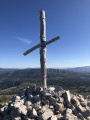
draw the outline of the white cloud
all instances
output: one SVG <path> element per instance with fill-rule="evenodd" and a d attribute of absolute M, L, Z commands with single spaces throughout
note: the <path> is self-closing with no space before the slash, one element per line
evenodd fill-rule
<path fill-rule="evenodd" d="M 17 39 L 28 44 L 32 43 L 31 42 L 29 39 L 25 38 L 17 37 Z"/>

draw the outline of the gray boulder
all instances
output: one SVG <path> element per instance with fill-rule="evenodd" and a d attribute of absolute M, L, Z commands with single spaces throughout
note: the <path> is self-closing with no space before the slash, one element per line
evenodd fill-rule
<path fill-rule="evenodd" d="M 66 90 L 63 94 L 63 96 L 67 106 L 70 104 L 71 100 L 71 97 L 69 89 L 67 92 Z"/>
<path fill-rule="evenodd" d="M 48 120 L 51 116 L 52 118 L 53 113 L 52 110 L 48 109 L 42 114 L 41 115 L 40 117 L 39 115 L 39 120 Z"/>

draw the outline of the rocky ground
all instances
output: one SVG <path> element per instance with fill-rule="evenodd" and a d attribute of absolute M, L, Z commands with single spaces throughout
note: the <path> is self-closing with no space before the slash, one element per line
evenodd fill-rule
<path fill-rule="evenodd" d="M 40 87 L 35 86 L 31 86 L 24 90 L 20 91 L 20 93 L 16 96 L 13 97 L 11 102 L 4 104 L 0 104 L 0 120 L 90 120 L 90 96 L 88 96 L 85 98 L 81 95 L 76 95 L 72 94 L 68 91 L 64 90 L 60 87 L 55 87 L 57 88 L 52 87 L 48 88 L 49 89 L 44 90 Z"/>

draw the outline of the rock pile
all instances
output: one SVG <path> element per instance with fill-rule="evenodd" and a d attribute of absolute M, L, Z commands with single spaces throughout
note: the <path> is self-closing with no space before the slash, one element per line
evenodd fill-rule
<path fill-rule="evenodd" d="M 72 94 L 68 91 L 61 89 L 63 88 L 57 87 L 58 88 L 51 87 L 45 90 L 44 91 L 41 87 L 31 86 L 26 89 L 21 91 L 18 95 L 13 97 L 11 102 L 8 103 L 3 105 L 0 105 L 0 120 L 90 120 L 90 96 L 88 96 L 85 98 L 81 95 L 74 95 Z"/>

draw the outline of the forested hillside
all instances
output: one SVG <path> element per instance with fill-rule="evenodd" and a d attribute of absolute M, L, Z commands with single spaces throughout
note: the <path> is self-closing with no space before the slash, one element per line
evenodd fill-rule
<path fill-rule="evenodd" d="M 50 85 L 55 86 L 55 85 L 64 87 L 66 89 L 71 89 L 73 91 L 80 92 L 78 93 L 83 93 L 83 92 L 88 94 L 90 91 L 90 73 L 88 72 L 75 72 L 66 70 L 54 69 L 47 69 L 47 76 L 48 82 L 47 80 L 49 87 Z M 26 69 L 20 70 L 16 69 L 18 70 L 11 70 L 6 72 L 2 74 L 0 74 L 0 89 L 4 89 L 16 86 L 22 86 L 24 84 L 26 85 L 30 84 L 34 84 L 41 85 L 42 84 L 40 72 L 40 69 Z"/>

